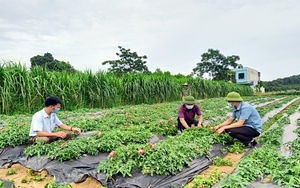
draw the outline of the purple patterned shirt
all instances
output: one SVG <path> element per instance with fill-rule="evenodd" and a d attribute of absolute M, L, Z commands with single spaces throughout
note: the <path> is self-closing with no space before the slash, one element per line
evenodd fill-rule
<path fill-rule="evenodd" d="M 196 104 L 194 104 L 193 108 L 189 110 L 190 109 L 187 109 L 185 105 L 181 105 L 178 109 L 178 116 L 179 118 L 183 118 L 191 121 L 195 119 L 195 115 L 197 114 L 198 116 L 202 114 L 200 109 L 198 105 Z"/>

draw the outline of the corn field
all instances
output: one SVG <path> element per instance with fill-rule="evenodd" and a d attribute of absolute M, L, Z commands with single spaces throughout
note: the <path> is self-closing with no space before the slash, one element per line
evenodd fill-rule
<path fill-rule="evenodd" d="M 51 95 L 59 97 L 63 101 L 62 109 L 67 110 L 73 110 L 81 108 L 108 108 L 123 105 L 131 105 L 144 103 L 148 104 L 181 100 L 180 93 L 182 89 L 182 84 L 187 82 L 192 91 L 192 95 L 197 99 L 215 97 L 225 97 L 228 92 L 235 91 L 239 92 L 243 96 L 248 95 L 252 95 L 253 91 L 250 87 L 238 85 L 230 83 L 205 80 L 198 78 L 187 77 L 179 78 L 175 76 L 151 74 L 126 74 L 120 78 L 112 74 L 100 71 L 94 74 L 89 70 L 74 73 L 46 71 L 38 67 L 34 67 L 29 70 L 25 66 L 19 63 L 9 62 L 0 65 L 0 114 L 29 113 L 35 112 L 43 107 L 44 99 Z"/>

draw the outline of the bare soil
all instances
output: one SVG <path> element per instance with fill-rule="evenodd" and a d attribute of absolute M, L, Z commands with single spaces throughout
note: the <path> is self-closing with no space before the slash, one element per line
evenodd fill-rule
<path fill-rule="evenodd" d="M 47 183 L 52 181 L 52 179 L 47 172 L 48 171 L 44 171 L 38 172 L 32 176 L 28 171 L 29 169 L 19 164 L 13 164 L 11 167 L 7 168 L 0 169 L 0 178 L 3 179 L 13 181 L 16 187 L 25 188 L 44 188 L 44 187 Z M 80 183 L 70 183 L 70 185 L 74 188 L 98 188 L 102 187 L 101 183 L 97 180 L 91 177 L 88 177 L 84 182 Z M 6 175 L 6 174 L 8 170 L 14 168 L 16 173 L 17 174 L 10 175 Z M 43 178 L 43 179 L 44 180 L 40 181 L 35 180 L 39 176 Z M 30 182 L 26 183 L 22 183 L 22 179 L 26 179 L 25 178 Z"/>

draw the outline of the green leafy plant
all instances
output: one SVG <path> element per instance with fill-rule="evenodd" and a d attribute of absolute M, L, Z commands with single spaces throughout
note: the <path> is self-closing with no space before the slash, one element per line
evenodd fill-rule
<path fill-rule="evenodd" d="M 242 145 L 244 144 L 238 141 L 233 141 L 235 142 L 231 145 L 226 147 L 227 150 L 231 153 L 235 153 L 239 154 L 240 153 L 244 153 L 246 150 L 244 145 Z"/>
<path fill-rule="evenodd" d="M 52 181 L 47 183 L 44 187 L 45 188 L 71 188 L 73 187 L 69 184 L 65 183 L 66 184 L 62 184 L 60 185 L 55 183 L 56 179 L 55 176 Z"/>
<path fill-rule="evenodd" d="M 224 177 L 225 174 L 218 172 L 218 170 L 219 169 L 215 168 L 205 177 L 204 175 L 199 175 L 195 176 L 193 183 L 193 188 L 208 188 L 212 187 L 215 183 L 219 182 L 220 179 Z"/>
<path fill-rule="evenodd" d="M 29 181 L 26 175 L 23 179 L 22 177 L 21 183 L 28 183 Z"/>
<path fill-rule="evenodd" d="M 216 157 L 215 159 L 214 157 L 213 163 L 214 165 L 219 166 L 232 166 L 233 164 L 231 160 L 231 158 L 224 159 L 220 157 Z"/>
<path fill-rule="evenodd" d="M 32 181 L 43 181 L 45 178 L 40 175 L 38 175 L 32 178 L 29 179 Z"/>
<path fill-rule="evenodd" d="M 6 173 L 7 176 L 10 175 L 16 174 L 16 169 L 14 168 L 9 168 Z"/>
<path fill-rule="evenodd" d="M 37 171 L 34 171 L 34 170 L 30 168 L 26 171 L 32 176 L 36 176 L 37 175 Z"/>

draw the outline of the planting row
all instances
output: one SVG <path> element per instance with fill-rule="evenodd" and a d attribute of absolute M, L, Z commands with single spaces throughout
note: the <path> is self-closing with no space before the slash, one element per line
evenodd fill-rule
<path fill-rule="evenodd" d="M 287 156 L 280 155 L 280 148 L 282 145 L 283 126 L 291 123 L 288 116 L 295 113 L 299 110 L 300 101 L 298 100 L 281 112 L 264 124 L 274 124 L 277 126 L 272 127 L 263 134 L 259 139 L 261 146 L 262 147 L 254 149 L 254 151 L 242 159 L 233 173 L 228 176 L 220 183 L 219 188 L 224 188 L 245 187 L 257 180 L 269 179 L 279 186 L 284 186 L 289 188 L 300 187 L 300 163 L 299 159 L 300 153 L 300 138 L 298 138 L 285 144 L 284 149 L 287 150 L 292 150 L 291 155 Z M 298 127 L 295 131 L 296 134 L 300 129 L 300 121 L 298 118 L 297 123 Z"/>
<path fill-rule="evenodd" d="M 108 178 L 120 172 L 123 176 L 130 175 L 133 169 L 141 169 L 142 173 L 159 174 L 172 174 L 179 171 L 193 159 L 198 156 L 202 156 L 208 152 L 212 144 L 217 143 L 223 144 L 229 141 L 231 141 L 227 134 L 215 135 L 213 131 L 208 128 L 196 128 L 184 131 L 181 135 L 177 135 L 177 123 L 176 119 L 177 115 L 177 109 L 181 102 L 168 103 L 149 105 L 145 104 L 131 107 L 127 106 L 120 108 L 99 111 L 95 110 L 89 110 L 89 112 L 63 112 L 59 114 L 60 118 L 65 120 L 67 124 L 81 128 L 83 132 L 92 131 L 96 131 L 89 137 L 78 138 L 75 134 L 72 139 L 68 141 L 57 141 L 50 144 L 39 144 L 28 146 L 24 151 L 27 156 L 35 156 L 46 155 L 52 159 L 56 159 L 62 161 L 76 159 L 80 158 L 84 154 L 90 154 L 94 155 L 100 152 L 105 152 L 110 153 L 107 160 L 99 162 L 98 171 L 106 173 Z M 10 118 L 6 116 L 2 116 L 2 120 L 6 125 L 3 131 L 0 135 L 0 147 L 10 146 L 14 146 L 28 143 L 28 136 L 30 120 L 30 116 L 22 116 Z M 223 97 L 203 100 L 198 102 L 209 127 L 217 124 L 225 119 L 227 115 L 232 109 L 228 108 Z M 292 96 L 286 97 L 282 96 L 272 97 L 270 100 L 264 99 L 265 105 L 258 108 L 259 112 L 263 114 L 268 111 L 282 106 L 297 96 Z M 159 143 L 147 143 L 154 133 L 167 136 L 164 140 Z M 244 100 L 249 102 L 256 101 L 258 97 L 244 97 Z M 183 152 L 178 154 L 178 150 Z"/>

